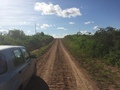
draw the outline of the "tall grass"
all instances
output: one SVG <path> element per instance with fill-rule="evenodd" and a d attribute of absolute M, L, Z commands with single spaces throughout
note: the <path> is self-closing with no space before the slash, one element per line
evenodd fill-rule
<path fill-rule="evenodd" d="M 110 65 L 109 68 L 107 63 L 100 59 L 103 59 L 100 57 L 94 57 L 94 52 L 90 52 L 92 51 L 90 50 L 95 51 L 91 49 L 94 49 L 92 45 L 94 45 L 94 43 L 92 39 L 91 41 L 91 36 L 83 36 L 71 35 L 66 37 L 62 40 L 63 42 L 66 47 L 76 59 L 79 63 L 79 65 L 87 70 L 92 77 L 97 83 L 97 84 L 100 89 L 101 90 L 106 90 L 104 89 L 109 90 L 110 88 L 110 87 L 120 90 L 119 84 L 120 82 L 120 78 L 116 72 L 113 73 L 111 70 L 112 68 Z M 84 47 L 88 46 L 88 48 L 86 48 Z"/>

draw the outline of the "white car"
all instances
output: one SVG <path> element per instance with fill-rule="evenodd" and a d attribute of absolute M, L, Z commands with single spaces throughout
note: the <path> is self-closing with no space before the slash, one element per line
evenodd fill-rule
<path fill-rule="evenodd" d="M 36 55 L 30 55 L 30 54 L 26 49 L 24 46 L 10 46 L 0 45 L 0 90 L 24 90 L 25 87 L 28 82 L 32 76 L 36 74 L 36 61 L 34 60 L 35 56 Z"/>

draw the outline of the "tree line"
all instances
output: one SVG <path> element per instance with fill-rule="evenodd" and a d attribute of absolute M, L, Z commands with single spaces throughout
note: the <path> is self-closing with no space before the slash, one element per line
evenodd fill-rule
<path fill-rule="evenodd" d="M 34 35 L 29 36 L 31 35 L 25 35 L 25 33 L 21 30 L 15 29 L 13 30 L 9 30 L 9 32 L 5 34 L 2 34 L 1 32 L 0 37 L 0 45 L 22 45 L 26 47 L 27 47 L 27 49 L 31 51 L 42 47 L 49 44 L 50 43 L 55 39 L 53 37 L 49 35 L 45 35 L 43 32 L 39 33 L 37 33 Z"/>
<path fill-rule="evenodd" d="M 65 36 L 63 40 L 72 50 L 72 52 L 78 56 L 87 57 L 100 59 L 106 63 L 107 64 L 118 67 L 120 68 L 120 29 L 118 29 L 111 27 L 107 27 L 105 28 L 101 28 L 97 31 L 96 31 L 94 35 L 77 35 L 79 34 L 73 35 L 69 35 Z"/>

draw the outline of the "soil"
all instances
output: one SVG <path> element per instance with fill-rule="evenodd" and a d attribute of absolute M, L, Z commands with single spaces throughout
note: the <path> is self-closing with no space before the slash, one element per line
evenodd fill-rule
<path fill-rule="evenodd" d="M 89 75 L 83 68 L 79 66 L 77 62 L 64 46 L 61 40 L 62 39 L 56 39 L 56 40 L 49 50 L 42 56 L 38 59 L 37 63 L 37 83 L 34 79 L 34 78 L 29 82 L 26 90 L 99 90 L 95 82 L 96 81 L 93 81 Z M 39 79 L 41 80 L 38 81 L 38 79 Z M 39 87 L 39 89 L 36 88 Z"/>

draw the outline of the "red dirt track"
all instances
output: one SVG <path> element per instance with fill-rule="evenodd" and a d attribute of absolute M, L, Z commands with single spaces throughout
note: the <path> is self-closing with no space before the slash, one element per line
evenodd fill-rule
<path fill-rule="evenodd" d="M 41 57 L 39 59 L 37 63 L 37 76 L 41 78 L 45 81 L 48 86 L 50 90 L 98 90 L 98 89 L 94 82 L 91 80 L 89 75 L 79 66 L 77 62 L 68 51 L 67 51 L 62 42 L 61 39 L 56 39 L 54 43 L 48 51 L 48 52 Z M 45 89 L 40 89 L 43 90 Z M 33 88 L 32 90 L 34 90 Z"/>

